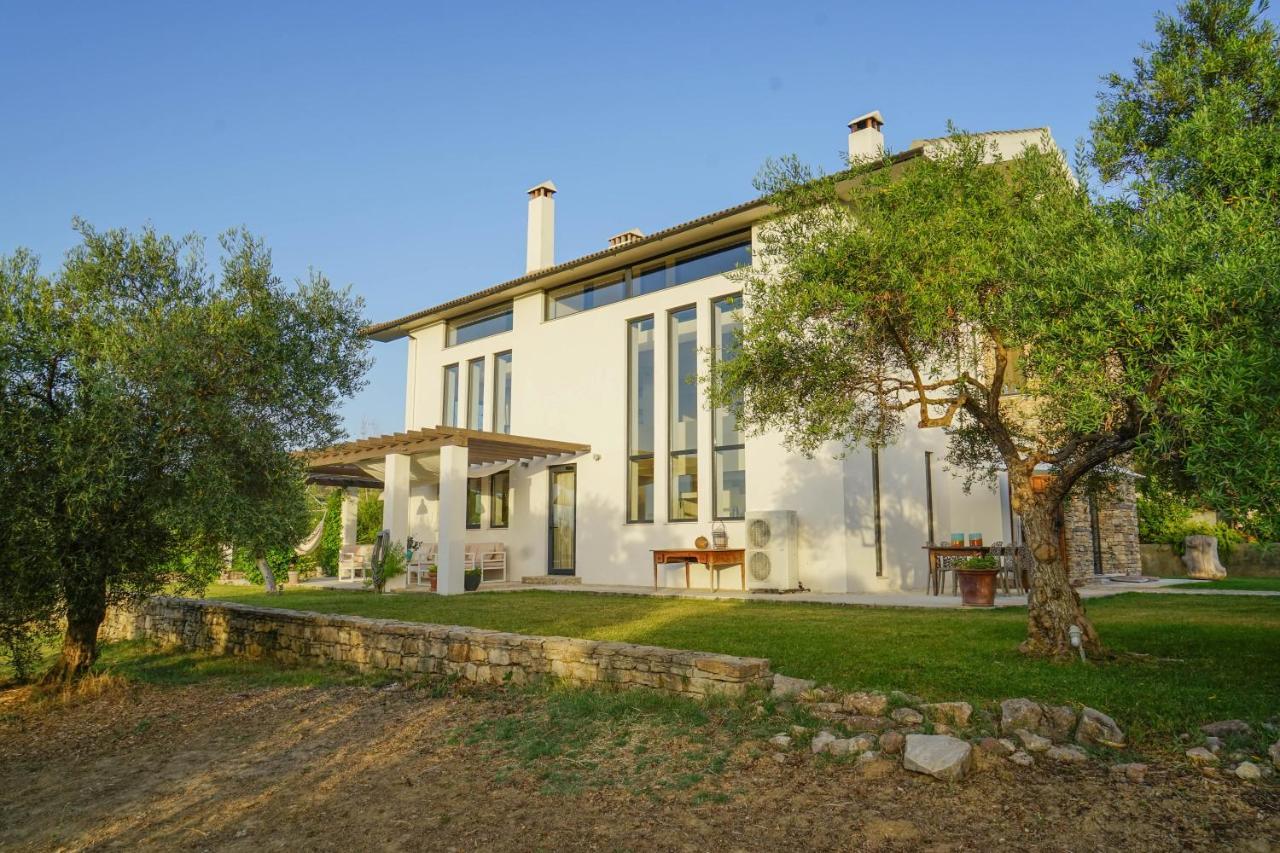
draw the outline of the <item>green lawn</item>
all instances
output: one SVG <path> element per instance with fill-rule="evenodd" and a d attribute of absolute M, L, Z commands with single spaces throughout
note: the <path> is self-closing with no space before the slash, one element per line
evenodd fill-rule
<path fill-rule="evenodd" d="M 1172 588 L 1190 588 L 1236 590 L 1267 591 L 1280 591 L 1280 578 L 1260 578 L 1246 577 L 1230 578 L 1213 581 L 1199 581 L 1176 584 Z"/>
<path fill-rule="evenodd" d="M 1087 607 L 1107 645 L 1123 655 L 1114 662 L 1086 666 L 1026 660 L 1015 650 L 1024 633 L 1025 610 L 964 611 L 701 600 L 536 591 L 467 594 L 463 596 L 391 595 L 325 590 L 291 590 L 272 598 L 251 587 L 211 587 L 208 597 L 269 606 L 471 626 L 525 633 L 624 641 L 771 658 L 775 671 L 848 688 L 903 689 L 931 700 L 964 699 L 979 703 L 1017 696 L 1090 705 L 1115 715 L 1141 746 L 1168 749 L 1174 736 L 1212 720 L 1240 717 L 1258 724 L 1280 710 L 1280 598 L 1151 595 L 1132 593 L 1091 602 Z"/>

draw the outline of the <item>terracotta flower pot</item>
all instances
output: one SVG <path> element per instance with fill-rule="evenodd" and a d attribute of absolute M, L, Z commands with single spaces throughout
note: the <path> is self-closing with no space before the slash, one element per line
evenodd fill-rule
<path fill-rule="evenodd" d="M 432 571 L 427 574 L 430 592 L 437 592 L 437 572 Z"/>
<path fill-rule="evenodd" d="M 958 569 L 956 571 L 963 606 L 978 607 L 993 607 L 995 598 L 997 572 L 988 570 L 972 570 Z"/>

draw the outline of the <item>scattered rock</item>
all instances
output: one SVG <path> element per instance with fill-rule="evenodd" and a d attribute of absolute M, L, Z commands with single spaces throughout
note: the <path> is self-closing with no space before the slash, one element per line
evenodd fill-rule
<path fill-rule="evenodd" d="M 829 743 L 826 747 L 825 751 L 836 756 L 844 756 L 856 751 L 853 746 L 853 739 L 843 739 L 837 738 Z"/>
<path fill-rule="evenodd" d="M 912 705 L 918 705 L 922 703 L 923 699 L 916 695 L 897 690 L 890 692 L 890 698 L 895 702 L 899 704 Z"/>
<path fill-rule="evenodd" d="M 883 716 L 889 708 L 889 699 L 885 694 L 877 692 L 860 692 L 846 694 L 842 700 L 842 705 L 845 711 L 876 717 Z"/>
<path fill-rule="evenodd" d="M 990 737 L 984 737 L 978 741 L 977 745 L 979 749 L 986 753 L 1002 757 L 1006 757 L 1016 750 L 1014 745 L 1010 742 Z"/>
<path fill-rule="evenodd" d="M 1201 765 L 1218 764 L 1218 757 L 1204 747 L 1196 747 L 1186 751 L 1185 756 L 1194 764 Z"/>
<path fill-rule="evenodd" d="M 903 707 L 895 709 L 890 716 L 894 721 L 901 725 L 917 725 L 923 722 L 924 718 L 920 712 L 910 708 Z"/>
<path fill-rule="evenodd" d="M 1113 765 L 1109 770 L 1112 776 L 1123 778 L 1134 784 L 1140 784 L 1144 782 L 1148 766 L 1143 763 L 1126 763 Z"/>
<path fill-rule="evenodd" d="M 1017 746 L 1014 741 L 1007 738 L 999 738 L 999 743 L 1007 749 L 1011 753 L 1017 750 Z"/>
<path fill-rule="evenodd" d="M 953 737 L 941 735 L 908 734 L 906 738 L 903 767 L 908 770 L 929 775 L 944 781 L 958 781 L 968 773 L 972 763 L 972 746 L 967 742 Z"/>
<path fill-rule="evenodd" d="M 834 702 L 818 701 L 809 704 L 809 710 L 816 716 L 827 718 L 834 718 L 841 717 L 843 713 L 843 707 L 838 703 Z"/>
<path fill-rule="evenodd" d="M 1049 749 L 1052 744 L 1048 739 L 1033 732 L 1023 729 L 1019 729 L 1015 733 L 1025 749 L 1030 752 L 1043 752 Z"/>
<path fill-rule="evenodd" d="M 956 731 L 953 727 L 944 723 L 934 723 L 932 726 L 932 730 L 934 734 L 939 734 L 954 735 Z"/>
<path fill-rule="evenodd" d="M 787 764 L 789 760 L 789 756 L 785 753 L 780 752 L 776 752 L 771 755 L 777 764 Z"/>
<path fill-rule="evenodd" d="M 1076 712 L 1069 706 L 1061 706 L 1041 705 L 1042 715 L 1040 725 L 1036 728 L 1036 732 L 1054 741 L 1065 741 L 1069 739 L 1073 730 L 1076 726 Z"/>
<path fill-rule="evenodd" d="M 966 702 L 942 702 L 922 705 L 921 709 L 930 720 L 952 725 L 963 728 L 967 726 L 973 711 L 972 706 Z"/>
<path fill-rule="evenodd" d="M 807 703 L 817 703 L 834 701 L 839 696 L 834 689 L 829 687 L 812 687 L 801 692 L 797 697 L 801 701 Z"/>
<path fill-rule="evenodd" d="M 905 735 L 896 731 L 890 731 L 881 735 L 879 739 L 879 744 L 880 748 L 884 753 L 891 754 L 897 754 L 902 750 L 905 743 Z"/>
<path fill-rule="evenodd" d="M 1263 774 L 1261 768 L 1252 762 L 1245 761 L 1238 764 L 1234 771 L 1235 775 L 1242 780 L 1253 781 L 1261 779 Z"/>
<path fill-rule="evenodd" d="M 1022 698 L 1004 700 L 1001 704 L 1001 710 L 1000 733 L 1009 734 L 1021 729 L 1029 731 L 1033 731 L 1039 726 L 1043 713 L 1040 706 L 1028 699 Z"/>
<path fill-rule="evenodd" d="M 815 688 L 815 681 L 791 677 L 775 673 L 771 692 L 772 696 L 779 698 L 801 695 Z"/>
<path fill-rule="evenodd" d="M 1278 741 L 1269 747 L 1269 756 L 1275 768 L 1280 768 L 1280 741 Z"/>
<path fill-rule="evenodd" d="M 875 749 L 877 742 L 877 738 L 874 734 L 864 733 L 850 738 L 853 748 L 857 751 L 861 752 Z"/>
<path fill-rule="evenodd" d="M 1252 729 L 1249 724 L 1241 720 L 1234 719 L 1214 722 L 1201 726 L 1201 732 L 1209 736 L 1223 738 L 1235 735 L 1247 736 L 1252 734 Z"/>
<path fill-rule="evenodd" d="M 873 750 L 868 750 L 860 754 L 857 759 L 858 763 L 863 763 L 875 761 L 880 758 L 880 752 Z"/>
<path fill-rule="evenodd" d="M 1221 752 L 1224 744 L 1221 738 L 1211 736 L 1207 736 L 1205 740 L 1204 746 L 1216 755 Z"/>
<path fill-rule="evenodd" d="M 814 754 L 825 752 L 831 744 L 837 740 L 834 734 L 829 731 L 823 730 L 813 737 L 811 744 L 811 749 Z"/>
<path fill-rule="evenodd" d="M 891 727 L 892 723 L 887 719 L 883 717 L 879 717 L 863 715 L 851 715 L 844 718 L 847 725 L 852 729 L 878 732 Z"/>
<path fill-rule="evenodd" d="M 1009 761 L 1021 767 L 1029 767 L 1034 765 L 1034 758 L 1028 753 L 1022 750 L 1017 750 L 1009 756 Z"/>
<path fill-rule="evenodd" d="M 1046 752 L 1047 756 L 1057 761 L 1068 763 L 1084 763 L 1089 760 L 1089 756 L 1083 749 L 1078 746 L 1072 745 L 1064 745 L 1060 746 L 1052 746 Z"/>
<path fill-rule="evenodd" d="M 799 737 L 808 733 L 809 729 L 803 725 L 794 724 L 789 728 L 793 737 Z"/>
<path fill-rule="evenodd" d="M 1081 744 L 1117 748 L 1123 747 L 1125 742 L 1125 734 L 1111 717 L 1093 708 L 1085 707 L 1081 712 L 1079 724 L 1076 730 L 1076 741 Z"/>
<path fill-rule="evenodd" d="M 778 734 L 770 738 L 768 742 L 773 749 L 784 751 L 790 749 L 792 742 L 792 738 L 785 734 Z"/>

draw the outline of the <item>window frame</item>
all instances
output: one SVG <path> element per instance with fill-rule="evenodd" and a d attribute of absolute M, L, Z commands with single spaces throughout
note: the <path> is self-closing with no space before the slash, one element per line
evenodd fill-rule
<path fill-rule="evenodd" d="M 448 427 L 458 427 L 460 400 L 460 361 L 442 366 L 442 372 L 441 425 Z M 452 372 L 453 380 L 453 392 L 451 401 L 449 391 L 449 378 Z M 452 418 L 449 416 L 452 409 Z"/>
<path fill-rule="evenodd" d="M 502 395 L 503 385 L 499 380 L 499 365 L 504 356 L 506 357 L 508 376 L 513 376 L 513 352 L 510 348 L 493 354 L 493 433 L 511 434 L 511 414 L 512 404 L 511 397 L 514 390 L 513 386 L 503 399 Z M 506 403 L 506 430 L 499 429 L 499 416 L 503 409 L 502 402 Z"/>
<path fill-rule="evenodd" d="M 702 485 L 698 482 L 700 441 L 700 430 L 696 380 L 699 366 L 697 343 L 698 303 L 691 303 L 666 310 L 667 328 L 667 361 L 666 365 L 667 405 L 667 476 L 668 482 L 667 523 L 683 523 L 698 522 L 701 511 L 701 499 Z M 675 374 L 678 370 L 678 342 L 673 330 L 675 314 L 692 311 L 692 325 L 694 338 L 693 373 L 695 378 L 694 391 L 695 398 L 694 411 L 693 447 L 673 450 L 673 440 L 676 429 L 675 404 L 679 391 Z M 693 518 L 675 517 L 675 458 L 685 456 L 693 456 L 694 499 L 695 509 Z"/>
<path fill-rule="evenodd" d="M 740 521 L 745 519 L 745 495 L 746 461 L 745 446 L 740 423 L 737 429 L 739 442 L 731 444 L 722 444 L 718 442 L 717 427 L 719 415 L 724 411 L 723 407 L 712 408 L 712 515 L 713 521 Z M 720 457 L 722 451 L 739 451 L 743 453 L 744 496 L 742 515 L 723 514 L 720 505 Z M 742 291 L 712 298 L 709 303 L 712 346 L 712 365 L 721 363 L 721 338 L 717 324 L 717 306 L 732 299 L 741 311 Z"/>
<path fill-rule="evenodd" d="M 509 468 L 492 474 L 488 477 L 490 497 L 489 528 L 494 529 L 508 529 L 510 525 L 511 472 Z M 502 504 L 503 509 L 501 523 L 497 522 L 498 515 L 496 511 L 498 491 L 496 487 L 499 476 L 505 482 Z"/>
<path fill-rule="evenodd" d="M 464 520 L 466 530 L 477 530 L 482 528 L 485 516 L 484 509 L 484 491 L 483 482 L 480 478 L 468 477 L 465 491 Z M 471 517 L 472 500 L 473 494 L 476 498 L 477 517 L 473 524 Z M 474 482 L 477 487 L 473 493 L 472 486 Z"/>
<path fill-rule="evenodd" d="M 467 399 L 468 407 L 465 420 L 467 429 L 483 431 L 485 410 L 484 389 L 486 368 L 485 364 L 486 356 L 481 356 L 466 360 L 467 372 Z M 478 377 L 479 388 L 473 387 L 473 380 Z M 472 418 L 473 414 L 477 416 L 477 423 L 473 423 Z"/>
<path fill-rule="evenodd" d="M 514 331 L 514 299 L 445 320 L 445 348 L 463 345 L 501 334 Z M 460 341 L 456 339 L 458 331 L 504 314 L 510 319 L 506 327 Z"/>
<path fill-rule="evenodd" d="M 626 444 L 624 456 L 624 524 L 654 524 L 657 516 L 654 501 L 650 501 L 649 518 L 636 518 L 632 501 L 631 478 L 632 464 L 647 459 L 651 461 L 653 488 L 655 499 L 657 491 L 656 447 L 646 452 L 634 453 L 635 439 L 632 428 L 633 420 L 632 406 L 639 401 L 638 393 L 633 396 L 632 379 L 634 365 L 633 361 L 632 330 L 638 324 L 649 320 L 652 339 L 651 386 L 653 390 L 653 417 L 656 419 L 657 341 L 655 313 L 628 318 L 625 323 L 626 369 L 626 405 L 624 409 Z M 657 445 L 655 432 L 653 444 Z"/>

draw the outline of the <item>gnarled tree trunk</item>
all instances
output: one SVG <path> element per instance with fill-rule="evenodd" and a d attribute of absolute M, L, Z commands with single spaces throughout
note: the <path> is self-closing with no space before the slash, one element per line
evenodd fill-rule
<path fill-rule="evenodd" d="M 58 659 L 41 681 L 46 684 L 66 683 L 87 672 L 98 657 L 97 634 L 106 614 L 106 584 L 104 579 L 94 583 L 86 583 L 75 599 L 68 602 L 66 624 L 61 651 Z"/>
<path fill-rule="evenodd" d="M 279 592 L 274 572 L 267 559 L 260 557 L 256 560 L 259 570 L 263 577 L 267 594 L 278 594 Z"/>
<path fill-rule="evenodd" d="M 1027 637 L 1020 649 L 1026 654 L 1047 657 L 1073 657 L 1078 655 L 1077 649 L 1071 645 L 1071 625 L 1080 626 L 1082 645 L 1087 653 L 1096 656 L 1104 651 L 1096 632 L 1085 612 L 1078 594 L 1071 584 L 1067 556 L 1063 551 L 1061 504 L 1062 498 L 1051 491 L 1027 494 L 1029 488 L 1015 498 L 1015 503 L 1023 522 L 1025 539 L 1035 559 L 1036 567 L 1028 602 L 1028 620 Z"/>

